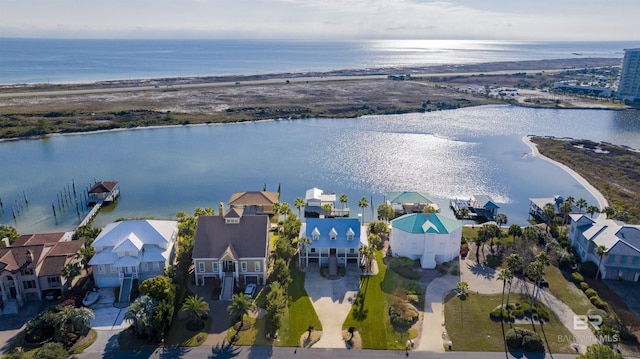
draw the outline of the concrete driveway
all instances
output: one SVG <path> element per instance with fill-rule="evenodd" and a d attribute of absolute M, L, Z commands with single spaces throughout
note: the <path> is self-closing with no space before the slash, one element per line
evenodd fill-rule
<path fill-rule="evenodd" d="M 354 265 L 348 266 L 345 277 L 335 280 L 329 280 L 322 277 L 317 266 L 312 265 L 306 270 L 305 288 L 310 298 L 322 325 L 322 338 L 314 345 L 314 348 L 345 348 L 345 343 L 342 337 L 342 326 L 352 306 L 352 304 L 358 294 L 360 285 L 360 269 Z"/>
<path fill-rule="evenodd" d="M 93 310 L 95 317 L 91 322 L 92 328 L 96 330 L 122 330 L 128 327 L 130 323 L 124 320 L 124 315 L 128 307 L 128 306 L 119 305 L 118 307 L 114 306 L 115 302 L 114 292 L 114 288 L 104 288 L 99 290 L 100 296 L 99 302 L 89 307 Z"/>

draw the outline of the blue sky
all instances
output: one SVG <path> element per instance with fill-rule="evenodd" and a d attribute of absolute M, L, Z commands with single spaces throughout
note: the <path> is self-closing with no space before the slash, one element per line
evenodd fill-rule
<path fill-rule="evenodd" d="M 0 37 L 121 38 L 214 38 L 375 39 L 495 39 L 518 40 L 640 40 L 640 0 L 458 0 L 440 1 L 418 0 L 0 0 Z"/>

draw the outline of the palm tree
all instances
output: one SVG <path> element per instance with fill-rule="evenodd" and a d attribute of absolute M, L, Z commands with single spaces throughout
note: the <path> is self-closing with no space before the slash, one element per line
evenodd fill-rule
<path fill-rule="evenodd" d="M 331 213 L 332 209 L 332 205 L 328 203 L 326 203 L 321 206 L 322 210 L 325 214 L 325 217 L 329 217 Z"/>
<path fill-rule="evenodd" d="M 564 201 L 561 205 L 560 207 L 560 211 L 562 212 L 564 216 L 563 223 L 562 222 L 563 225 L 567 223 L 569 212 L 570 214 L 572 210 L 572 206 L 568 201 Z"/>
<path fill-rule="evenodd" d="M 236 334 L 242 329 L 243 323 L 243 317 L 251 311 L 255 310 L 255 305 L 253 301 L 249 297 L 242 294 L 234 294 L 231 304 L 227 308 L 228 313 L 229 313 L 232 320 L 235 320 L 235 322 L 240 322 L 240 325 L 236 333 Z"/>
<path fill-rule="evenodd" d="M 555 216 L 555 209 L 552 203 L 546 203 L 542 211 L 541 216 L 542 217 L 546 224 L 546 231 L 549 232 L 549 227 L 552 221 Z"/>
<path fill-rule="evenodd" d="M 457 214 L 459 219 L 465 219 L 469 213 L 469 209 L 467 207 L 463 207 L 459 209 Z"/>
<path fill-rule="evenodd" d="M 79 262 L 70 262 L 63 267 L 60 275 L 64 278 L 66 278 L 66 284 L 65 284 L 67 291 L 71 286 L 74 278 L 80 275 L 81 271 L 81 266 Z"/>
<path fill-rule="evenodd" d="M 340 195 L 339 200 L 342 205 L 342 206 L 343 211 L 348 201 L 348 199 L 347 195 L 343 193 L 343 194 Z"/>
<path fill-rule="evenodd" d="M 366 197 L 362 197 L 359 202 L 358 205 L 362 210 L 362 224 L 364 224 L 364 209 L 368 207 L 369 205 L 369 203 Z"/>
<path fill-rule="evenodd" d="M 504 301 L 504 293 L 507 282 L 511 283 L 512 277 L 513 277 L 511 271 L 508 269 L 504 269 L 499 272 L 499 273 L 497 277 L 497 280 L 502 280 L 503 282 L 502 296 L 501 299 L 502 300 L 501 307 L 501 319 L 505 318 L 504 317 L 503 315 Z M 507 307 L 508 305 L 508 300 L 507 302 Z"/>
<path fill-rule="evenodd" d="M 153 323 L 152 319 L 153 312 L 158 303 L 146 294 L 138 298 L 129 306 L 124 315 L 124 319 L 132 322 L 132 328 L 137 335 L 145 337 L 151 336 L 153 332 Z"/>
<path fill-rule="evenodd" d="M 530 304 L 532 311 L 533 316 L 534 299 L 538 290 L 539 284 L 543 277 L 544 273 L 544 267 L 542 263 L 536 260 L 529 264 L 527 271 L 527 274 L 534 283 L 534 288 L 531 294 L 531 304 Z M 532 320 L 533 323 L 533 317 Z"/>
<path fill-rule="evenodd" d="M 74 332 L 81 332 L 90 325 L 90 320 L 95 318 L 94 312 L 90 309 L 86 307 L 80 307 L 78 308 L 72 308 L 67 314 L 67 319 L 73 328 Z M 69 306 L 65 308 L 70 308 Z"/>
<path fill-rule="evenodd" d="M 521 226 L 517 224 L 512 224 L 509 228 L 508 230 L 508 234 L 514 237 L 514 240 L 522 235 L 523 232 Z"/>
<path fill-rule="evenodd" d="M 298 217 L 301 218 L 301 208 L 305 206 L 305 200 L 301 197 L 299 197 L 295 199 L 294 204 L 298 211 L 299 212 Z"/>
<path fill-rule="evenodd" d="M 567 196 L 564 200 L 564 202 L 569 203 L 572 207 L 575 201 L 575 198 L 572 196 L 571 195 Z"/>
<path fill-rule="evenodd" d="M 497 214 L 496 214 L 495 218 L 494 218 L 497 225 L 500 227 L 503 225 L 507 224 L 508 219 L 505 213 L 499 213 Z"/>
<path fill-rule="evenodd" d="M 306 237 L 302 237 L 298 239 L 299 253 L 299 260 L 300 262 L 304 262 L 306 267 L 306 261 L 302 261 L 302 256 L 303 252 L 306 258 L 307 255 L 306 250 L 307 246 L 311 244 L 311 239 Z M 301 263 L 300 266 L 302 266 Z"/>
<path fill-rule="evenodd" d="M 576 205 L 579 207 L 580 213 L 582 213 L 582 209 L 588 206 L 588 205 L 585 199 L 581 198 L 580 198 L 576 201 Z"/>
<path fill-rule="evenodd" d="M 192 295 L 187 297 L 184 302 L 180 310 L 187 313 L 193 323 L 199 322 L 201 317 L 209 311 L 209 305 L 203 298 L 196 295 Z"/>
<path fill-rule="evenodd" d="M 286 202 L 282 202 L 280 205 L 280 214 L 281 212 L 284 216 L 284 220 L 286 221 L 288 215 L 290 215 L 292 211 L 288 203 Z"/>
<path fill-rule="evenodd" d="M 596 249 L 595 251 L 596 253 L 599 257 L 599 262 L 597 271 L 595 279 L 596 278 L 597 279 L 599 275 L 601 263 L 604 256 L 608 256 L 608 249 L 607 247 L 603 245 L 599 245 Z"/>
<path fill-rule="evenodd" d="M 590 205 L 586 207 L 586 213 L 590 214 L 591 218 L 593 218 L 593 216 L 595 213 L 599 213 L 599 209 L 597 206 L 593 205 Z"/>
<path fill-rule="evenodd" d="M 280 211 L 281 207 L 281 203 L 279 201 L 275 201 L 272 206 L 273 211 L 273 215 L 276 219 L 276 223 L 279 218 Z"/>
<path fill-rule="evenodd" d="M 361 255 L 366 261 L 367 264 L 367 268 L 369 272 L 371 271 L 372 263 L 375 257 L 375 251 L 373 247 L 368 245 L 364 245 L 359 248 L 359 251 Z"/>
<path fill-rule="evenodd" d="M 459 295 L 466 296 L 468 292 L 468 287 L 469 287 L 468 283 L 464 281 L 461 281 L 457 283 L 456 288 L 458 291 Z"/>
<path fill-rule="evenodd" d="M 523 264 L 523 261 L 521 257 L 516 252 L 508 257 L 507 258 L 507 265 L 510 272 L 512 276 L 518 271 L 519 271 Z M 507 305 L 508 307 L 512 286 L 512 278 L 510 278 L 509 281 L 509 288 L 507 296 Z"/>

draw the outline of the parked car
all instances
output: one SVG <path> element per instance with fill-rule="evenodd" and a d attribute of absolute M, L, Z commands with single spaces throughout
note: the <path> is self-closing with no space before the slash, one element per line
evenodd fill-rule
<path fill-rule="evenodd" d="M 243 294 L 251 298 L 253 298 L 255 294 L 256 290 L 256 284 L 251 283 L 247 285 Z"/>

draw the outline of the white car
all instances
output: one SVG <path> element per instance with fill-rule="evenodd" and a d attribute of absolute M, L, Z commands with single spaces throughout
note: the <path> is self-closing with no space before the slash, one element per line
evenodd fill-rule
<path fill-rule="evenodd" d="M 251 283 L 247 285 L 244 291 L 244 295 L 245 295 L 251 298 L 255 295 L 256 289 L 256 284 Z"/>

